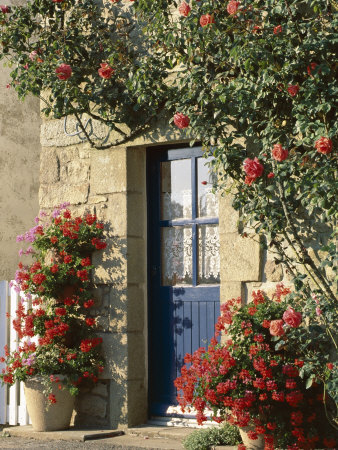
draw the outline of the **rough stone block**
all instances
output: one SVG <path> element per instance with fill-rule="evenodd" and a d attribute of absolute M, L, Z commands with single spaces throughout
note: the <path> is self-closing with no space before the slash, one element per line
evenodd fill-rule
<path fill-rule="evenodd" d="M 109 323 L 110 331 L 116 333 L 126 333 L 127 329 L 127 303 L 126 288 L 117 286 L 113 286 L 110 295 L 110 321 Z"/>
<path fill-rule="evenodd" d="M 88 201 L 88 203 L 92 204 L 96 204 L 106 202 L 108 201 L 108 197 L 100 195 L 96 195 L 92 196 L 89 196 Z M 101 218 L 100 216 L 100 220 L 102 220 Z"/>
<path fill-rule="evenodd" d="M 41 184 L 39 192 L 40 208 L 52 208 L 56 205 L 60 204 L 60 202 L 70 202 L 70 204 L 75 205 L 83 203 L 86 203 L 88 197 L 89 187 L 88 183 L 78 185 L 74 185 L 58 184 L 53 185 Z"/>
<path fill-rule="evenodd" d="M 102 212 L 102 218 L 107 224 L 111 233 L 117 236 L 127 236 L 127 220 L 130 220 L 127 216 L 127 193 L 123 192 L 109 195 L 108 203 L 107 201 L 106 206 L 107 206 Z"/>
<path fill-rule="evenodd" d="M 81 183 L 88 182 L 89 178 L 89 168 L 90 168 L 88 160 L 82 160 L 76 159 L 78 160 L 73 160 L 65 164 L 61 169 L 61 180 L 71 185 L 73 184 L 77 184 Z"/>
<path fill-rule="evenodd" d="M 60 178 L 60 162 L 57 155 L 55 149 L 48 148 L 44 148 L 41 153 L 40 162 L 40 182 L 44 184 L 50 184 L 58 182 Z"/>
<path fill-rule="evenodd" d="M 128 425 L 128 400 L 127 381 L 118 379 L 120 378 L 115 378 L 110 381 L 110 406 L 110 425 L 111 429 L 126 428 Z"/>
<path fill-rule="evenodd" d="M 148 406 L 147 390 L 145 384 L 142 380 L 129 380 L 128 383 L 128 426 L 130 427 L 146 423 L 148 419 L 148 413 L 147 404 Z"/>
<path fill-rule="evenodd" d="M 101 382 L 98 382 L 91 391 L 91 394 L 100 396 L 104 398 L 107 398 L 108 396 L 108 385 Z"/>
<path fill-rule="evenodd" d="M 113 283 L 116 285 L 126 285 L 127 265 L 127 246 L 126 239 L 116 238 L 107 238 L 107 248 L 103 251 L 94 252 L 92 260 L 95 268 L 93 271 L 93 280 L 95 284 L 108 284 Z"/>
<path fill-rule="evenodd" d="M 107 400 L 100 397 L 96 395 L 89 394 L 81 396 L 77 399 L 77 410 L 81 413 L 96 417 L 104 418 L 106 416 L 107 408 Z"/>
<path fill-rule="evenodd" d="M 127 149 L 127 181 L 128 191 L 142 192 L 146 191 L 146 148 L 136 149 Z"/>
<path fill-rule="evenodd" d="M 239 212 L 233 209 L 232 204 L 232 196 L 229 194 L 223 196 L 219 194 L 219 227 L 220 233 L 237 233 L 239 226 Z"/>
<path fill-rule="evenodd" d="M 143 334 L 136 332 L 138 333 L 128 333 L 128 380 L 137 379 L 144 379 L 146 371 L 145 370 L 146 366 L 145 353 L 145 338 Z"/>
<path fill-rule="evenodd" d="M 79 154 L 79 150 L 77 146 L 75 147 L 70 147 L 60 150 L 59 150 L 58 154 L 60 162 L 60 165 L 63 166 L 71 161 L 75 160 L 78 158 Z"/>
<path fill-rule="evenodd" d="M 128 282 L 132 284 L 145 283 L 146 281 L 146 251 L 147 253 L 146 245 L 144 240 L 140 238 L 128 238 L 127 260 L 128 264 Z"/>
<path fill-rule="evenodd" d="M 147 208 L 145 195 L 138 193 L 132 193 L 128 192 L 127 199 L 127 207 L 128 211 L 127 228 L 128 236 L 143 237 L 144 239 L 146 232 L 146 212 Z"/>
<path fill-rule="evenodd" d="M 233 298 L 243 297 L 243 287 L 241 282 L 237 281 L 233 282 L 234 281 L 224 281 L 224 283 L 221 279 L 220 290 L 220 298 L 221 304 L 226 301 Z"/>
<path fill-rule="evenodd" d="M 128 320 L 128 331 L 137 331 L 144 332 L 145 307 L 147 300 L 143 288 L 136 286 L 128 286 L 127 302 Z"/>
<path fill-rule="evenodd" d="M 102 379 L 113 379 L 118 384 L 123 385 L 127 379 L 128 367 L 128 352 L 127 343 L 128 341 L 126 333 L 98 333 L 97 335 L 103 337 L 103 353 L 105 357 L 105 367 L 103 372 L 100 377 Z"/>
<path fill-rule="evenodd" d="M 127 178 L 126 155 L 126 148 L 114 148 L 116 149 L 103 150 L 92 150 L 91 154 L 91 192 L 94 194 L 103 194 L 119 192 L 123 192 L 127 190 Z"/>
<path fill-rule="evenodd" d="M 265 264 L 264 270 L 266 278 L 268 281 L 277 282 L 282 280 L 283 278 L 283 270 L 281 264 L 277 264 L 272 260 L 267 260 Z"/>
<path fill-rule="evenodd" d="M 261 262 L 261 251 L 257 236 L 253 239 L 240 237 L 238 234 L 232 233 L 220 234 L 221 256 L 221 278 L 222 282 L 231 281 L 260 281 L 261 277 L 261 272 L 260 268 Z"/>

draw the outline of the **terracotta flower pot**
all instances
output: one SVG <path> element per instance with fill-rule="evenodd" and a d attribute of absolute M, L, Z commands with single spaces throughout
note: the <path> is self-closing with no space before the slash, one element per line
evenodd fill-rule
<path fill-rule="evenodd" d="M 250 431 L 254 431 L 256 427 L 252 426 L 248 426 L 246 427 L 239 427 L 239 431 L 244 445 L 245 445 L 247 450 L 263 450 L 265 445 L 264 440 L 262 435 L 258 435 L 258 439 L 254 440 L 249 438 L 247 433 Z"/>
<path fill-rule="evenodd" d="M 70 425 L 70 422 L 74 406 L 75 397 L 71 395 L 67 389 L 58 390 L 58 383 L 53 383 L 53 389 L 52 394 L 55 395 L 56 403 L 51 404 L 43 392 L 46 388 L 42 383 L 43 377 L 39 376 L 35 376 L 28 380 L 24 384 L 24 389 L 28 413 L 31 419 L 34 431 L 42 432 L 43 431 L 54 431 L 68 429 Z"/>

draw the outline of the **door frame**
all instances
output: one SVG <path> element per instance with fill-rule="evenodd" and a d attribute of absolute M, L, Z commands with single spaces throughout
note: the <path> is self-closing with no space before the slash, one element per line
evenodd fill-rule
<path fill-rule="evenodd" d="M 148 394 L 149 416 L 152 404 L 151 392 L 153 375 L 151 373 L 153 357 L 152 354 L 152 334 L 154 319 L 153 305 L 158 293 L 152 286 L 152 279 L 154 275 L 159 281 L 161 274 L 161 261 L 158 261 L 158 247 L 150 245 L 150 241 L 158 243 L 155 245 L 160 246 L 161 238 L 160 230 L 161 228 L 160 222 L 170 225 L 172 221 L 160 221 L 160 199 L 161 173 L 157 169 L 159 164 L 163 161 L 168 161 L 181 159 L 196 158 L 203 156 L 203 151 L 201 145 L 197 145 L 193 147 L 183 144 L 175 144 L 147 148 L 147 155 L 146 173 L 147 185 L 147 230 L 148 240 L 147 253 L 148 265 L 147 272 L 148 294 Z M 193 210 L 192 214 L 195 219 L 179 220 L 180 224 L 191 222 L 193 220 L 197 221 L 192 228 L 193 240 L 197 240 L 196 231 L 198 225 L 209 224 L 219 224 L 219 218 L 215 219 L 205 218 L 197 218 L 196 210 L 197 180 L 196 174 L 197 166 L 192 173 L 192 200 Z M 197 287 L 197 255 L 193 254 L 193 272 L 194 276 L 192 287 Z M 203 296 L 204 289 L 208 289 L 213 291 L 219 298 L 220 285 L 212 287 L 200 287 L 201 290 L 199 294 Z M 177 296 L 180 292 L 180 287 L 173 286 L 169 289 Z M 175 358 L 175 350 L 173 343 L 169 344 L 171 355 Z M 161 411 L 160 415 L 167 415 L 165 411 Z M 174 326 L 173 320 L 168 326 Z M 171 416 L 177 416 L 177 414 L 168 414 Z M 193 245 L 193 252 L 197 251 Z M 173 224 L 176 224 L 174 219 Z"/>

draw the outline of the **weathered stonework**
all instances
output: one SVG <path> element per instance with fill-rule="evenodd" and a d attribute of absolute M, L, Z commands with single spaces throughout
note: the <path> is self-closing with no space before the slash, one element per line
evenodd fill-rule
<path fill-rule="evenodd" d="M 184 135 L 177 130 L 173 130 L 163 123 L 151 133 L 137 138 L 127 146 L 113 147 L 103 150 L 91 149 L 88 144 L 78 142 L 77 138 L 67 136 L 59 138 L 61 125 L 52 120 L 44 124 L 42 142 L 44 146 L 41 170 L 40 205 L 45 208 L 50 208 L 59 203 L 69 201 L 74 214 L 94 213 L 108 225 L 106 233 L 108 246 L 104 252 L 95 252 L 93 262 L 96 267 L 93 274 L 95 305 L 93 313 L 97 318 L 101 333 L 106 364 L 101 383 L 90 392 L 85 392 L 77 407 L 76 423 L 85 426 L 93 425 L 92 416 L 95 423 L 106 423 L 113 428 L 132 426 L 146 422 L 148 417 L 148 390 L 147 319 L 148 315 L 147 284 L 147 210 L 146 161 L 147 149 L 156 143 L 180 142 Z M 220 288 L 221 302 L 241 296 L 244 301 L 250 301 L 253 290 L 262 289 L 271 295 L 278 281 L 287 282 L 287 273 L 274 263 L 273 256 L 262 250 L 259 237 L 249 234 L 245 238 L 240 235 L 241 226 L 239 214 L 231 207 L 232 197 L 218 195 L 220 203 L 219 226 L 221 270 L 221 283 Z M 95 401 L 99 405 L 95 412 Z M 111 139 L 116 139 L 113 133 Z"/>

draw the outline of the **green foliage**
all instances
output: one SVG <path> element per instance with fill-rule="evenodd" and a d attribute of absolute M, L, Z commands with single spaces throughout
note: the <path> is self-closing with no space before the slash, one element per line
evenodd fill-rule
<path fill-rule="evenodd" d="M 225 424 L 220 427 L 211 427 L 207 429 L 202 429 L 194 431 L 183 441 L 183 445 L 186 450 L 209 450 L 211 446 L 220 445 L 230 445 L 234 446 L 241 443 L 240 435 L 237 427 L 232 426 L 229 424 Z"/>

